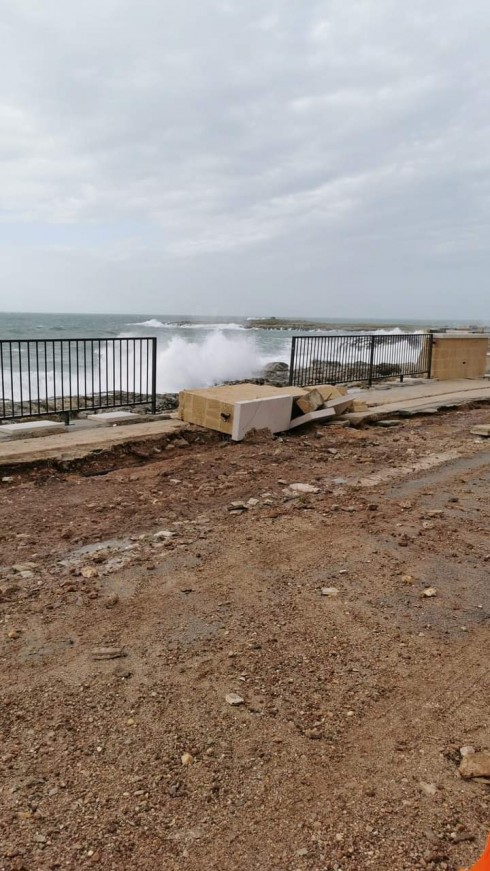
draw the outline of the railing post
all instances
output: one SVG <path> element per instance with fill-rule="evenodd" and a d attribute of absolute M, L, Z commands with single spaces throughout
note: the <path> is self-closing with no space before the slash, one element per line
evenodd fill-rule
<path fill-rule="evenodd" d="M 151 406 L 152 414 L 156 414 L 156 405 L 157 383 L 157 338 L 153 337 L 151 340 L 152 348 L 152 370 L 151 389 L 152 393 L 151 398 Z"/>
<path fill-rule="evenodd" d="M 371 388 L 373 381 L 373 368 L 375 348 L 375 337 L 374 333 L 371 337 L 370 359 L 369 362 L 369 371 L 368 384 Z"/>
<path fill-rule="evenodd" d="M 294 370 L 296 350 L 296 337 L 292 337 L 291 353 L 290 357 L 289 378 L 289 386 L 293 386 Z"/>
<path fill-rule="evenodd" d="M 428 360 L 427 373 L 427 378 L 429 379 L 431 378 L 432 358 L 433 350 L 434 336 L 432 331 L 430 331 L 429 336 Z"/>

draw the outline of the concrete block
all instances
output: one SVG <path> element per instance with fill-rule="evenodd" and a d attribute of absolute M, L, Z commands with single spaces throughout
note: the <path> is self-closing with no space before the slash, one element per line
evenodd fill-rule
<path fill-rule="evenodd" d="M 340 415 L 347 411 L 351 409 L 354 400 L 351 397 L 345 396 L 328 400 L 325 404 L 326 408 L 333 409 L 336 415 Z"/>
<path fill-rule="evenodd" d="M 310 390 L 314 389 L 319 392 L 322 397 L 324 403 L 331 399 L 337 398 L 343 396 L 347 393 L 347 388 L 342 386 L 335 386 L 327 384 L 322 385 L 316 385 L 313 389 L 313 387 L 306 388 Z"/>
<path fill-rule="evenodd" d="M 267 385 L 257 385 L 245 383 L 236 385 L 224 385 L 220 387 L 181 391 L 179 398 L 179 416 L 181 420 L 227 434 L 232 436 L 236 406 L 240 403 L 278 397 L 292 399 L 303 395 L 309 392 L 302 388 L 294 387 L 286 387 L 280 388 Z"/>
<path fill-rule="evenodd" d="M 292 420 L 289 425 L 290 430 L 307 423 L 314 422 L 322 422 L 327 419 L 336 417 L 335 410 L 334 408 L 323 408 L 313 412 L 303 415 Z"/>
<path fill-rule="evenodd" d="M 297 398 L 295 402 L 299 409 L 305 414 L 316 411 L 323 406 L 324 400 L 320 391 L 315 388 L 304 395 Z"/>
<path fill-rule="evenodd" d="M 363 400 L 353 399 L 351 409 L 353 413 L 364 412 L 368 411 L 369 405 Z"/>
<path fill-rule="evenodd" d="M 101 412 L 87 415 L 87 420 L 94 422 L 101 426 L 109 426 L 133 423 L 137 423 L 144 420 L 144 416 L 137 413 L 122 411 L 112 411 L 110 412 Z"/>
<path fill-rule="evenodd" d="M 31 421 L 21 423 L 7 424 L 0 426 L 0 436 L 11 439 L 32 438 L 51 434 L 64 432 L 66 428 L 65 424 L 51 421 Z"/>
<path fill-rule="evenodd" d="M 281 396 L 265 397 L 260 399 L 238 402 L 234 404 L 232 436 L 233 441 L 240 441 L 249 431 L 266 429 L 274 433 L 283 432 L 289 429 L 292 411 L 293 396 Z"/>

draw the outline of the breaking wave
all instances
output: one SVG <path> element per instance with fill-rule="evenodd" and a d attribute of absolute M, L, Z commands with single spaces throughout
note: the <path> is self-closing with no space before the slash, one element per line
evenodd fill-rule
<path fill-rule="evenodd" d="M 140 322 L 129 323 L 128 326 L 137 326 L 152 329 L 187 330 L 205 330 L 212 331 L 221 330 L 225 331 L 232 330 L 237 330 L 242 331 L 247 328 L 242 324 L 233 322 L 227 323 L 223 323 L 219 322 L 215 323 L 183 321 L 177 322 L 162 322 L 157 319 L 151 319 L 146 321 Z"/>
<path fill-rule="evenodd" d="M 199 388 L 228 381 L 233 381 L 260 376 L 265 365 L 273 360 L 288 359 L 289 349 L 285 342 L 284 351 L 266 354 L 259 348 L 254 336 L 229 337 L 220 332 L 214 332 L 198 342 L 190 342 L 179 336 L 173 337 L 167 345 L 159 350 L 157 360 L 157 383 L 159 392 L 174 392 L 191 387 Z"/>

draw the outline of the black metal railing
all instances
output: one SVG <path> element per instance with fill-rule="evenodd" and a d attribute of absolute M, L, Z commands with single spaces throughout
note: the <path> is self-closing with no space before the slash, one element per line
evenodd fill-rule
<path fill-rule="evenodd" d="M 289 379 L 290 385 L 301 386 L 326 383 L 333 384 L 365 381 L 370 385 L 375 381 L 391 377 L 398 377 L 403 381 L 404 376 L 426 375 L 430 378 L 433 336 L 429 333 L 414 333 L 412 334 L 395 334 L 299 336 L 293 337 L 292 342 Z"/>
<path fill-rule="evenodd" d="M 68 420 L 71 413 L 147 405 L 154 414 L 156 410 L 156 377 L 157 339 L 152 337 L 138 338 L 123 338 L 50 339 L 42 340 L 0 340 L 0 418 L 6 420 L 62 414 Z"/>

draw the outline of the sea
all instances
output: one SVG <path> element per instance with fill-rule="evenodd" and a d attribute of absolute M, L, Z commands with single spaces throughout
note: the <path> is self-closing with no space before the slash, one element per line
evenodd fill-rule
<path fill-rule="evenodd" d="M 304 334 L 306 330 L 271 329 L 256 318 L 220 317 L 212 318 L 152 313 L 140 314 L 80 314 L 0 313 L 0 340 L 104 338 L 129 337 L 157 337 L 157 393 L 175 392 L 190 387 L 203 387 L 224 382 L 259 377 L 266 364 L 277 361 L 289 362 L 292 335 Z M 452 321 L 411 321 L 387 322 L 379 321 L 363 321 L 362 333 L 386 333 L 403 335 L 429 328 L 446 328 L 468 327 L 467 323 Z M 325 329 L 326 318 L 308 318 L 311 333 L 340 335 L 352 331 L 361 332 L 356 321 L 328 319 L 329 330 Z M 490 323 L 478 323 L 478 327 L 490 327 Z"/>

